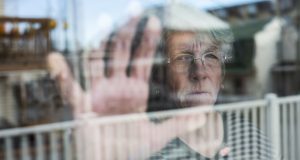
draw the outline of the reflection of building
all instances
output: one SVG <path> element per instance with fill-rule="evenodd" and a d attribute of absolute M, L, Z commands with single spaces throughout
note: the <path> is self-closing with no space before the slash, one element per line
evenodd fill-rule
<path fill-rule="evenodd" d="M 296 1 L 292 0 L 288 0 L 286 1 L 280 0 L 276 3 L 266 0 L 249 3 L 211 9 L 208 11 L 230 23 L 234 33 L 236 42 L 234 44 L 233 61 L 227 64 L 227 75 L 225 84 L 227 87 L 224 94 L 233 95 L 244 95 L 248 98 L 253 98 L 260 97 L 269 92 L 275 92 L 280 95 L 286 95 L 299 93 L 300 85 L 298 85 L 299 77 L 299 68 L 296 64 L 299 54 L 297 50 L 297 45 L 299 32 L 296 26 L 299 22 L 299 17 L 296 6 L 297 6 Z"/>
<path fill-rule="evenodd" d="M 281 38 L 278 42 L 278 48 L 277 46 L 278 51 L 277 56 L 278 54 L 278 62 L 274 65 L 272 69 L 273 87 L 273 91 L 277 93 L 278 95 L 283 96 L 294 94 L 299 94 L 300 92 L 300 46 L 299 48 L 300 40 L 300 29 L 299 25 L 300 19 L 300 15 L 299 10 L 300 6 L 300 2 L 295 0 L 278 0 L 279 7 L 278 8 L 278 12 L 282 21 L 281 31 L 280 34 Z"/>
<path fill-rule="evenodd" d="M 42 92 L 44 89 L 35 89 L 37 85 L 31 85 L 27 83 L 29 81 L 45 75 L 46 69 L 45 59 L 52 47 L 50 33 L 55 26 L 55 22 L 50 19 L 32 18 L 6 17 L 1 16 L 0 21 L 0 96 L 0 128 L 6 126 L 1 126 L 1 122 L 3 119 L 14 125 L 19 125 L 21 124 L 26 125 L 38 123 L 42 122 L 42 120 L 46 121 L 45 116 L 52 112 L 48 110 L 52 107 L 42 104 L 43 108 L 35 109 L 37 103 L 43 103 L 41 99 L 34 98 L 36 94 L 40 97 L 49 98 L 46 92 Z M 47 90 L 54 88 L 49 85 Z M 40 115 L 44 113 L 41 117 L 36 116 Z"/>
<path fill-rule="evenodd" d="M 46 55 L 52 50 L 57 50 L 61 51 L 66 50 L 74 52 L 78 49 L 77 39 L 78 35 L 75 24 L 80 17 L 76 7 L 80 0 L 76 1 L 71 0 L 65 1 L 42 1 L 38 0 L 20 1 L 0 0 L 0 14 L 2 15 L 0 19 L 0 128 L 7 127 L 7 123 L 3 125 L 4 120 L 10 124 L 17 126 L 25 126 L 44 123 L 48 123 L 60 120 L 67 117 L 64 113 L 69 114 L 69 112 L 58 106 L 62 106 L 60 97 L 57 93 L 57 87 L 53 80 L 47 75 L 45 59 Z M 26 4 L 37 4 L 41 10 L 33 10 Z M 61 22 L 71 24 L 69 28 L 65 29 Z M 60 113 L 65 115 L 59 116 Z"/>
<path fill-rule="evenodd" d="M 58 116 L 63 112 L 59 106 L 62 106 L 60 96 L 56 91 L 57 87 L 47 74 L 46 68 L 45 57 L 50 50 L 54 50 L 65 51 L 68 46 L 68 51 L 75 52 L 78 48 L 77 39 L 78 35 L 75 24 L 78 19 L 81 20 L 76 6 L 81 0 L 53 1 L 49 1 L 31 0 L 27 1 L 11 0 L 0 0 L 0 15 L 1 13 L 0 23 L 3 24 L 0 28 L 1 33 L 0 38 L 0 122 L 0 128 L 5 127 L 1 123 L 3 119 L 16 126 L 25 126 L 37 124 L 46 123 L 57 121 L 57 117 L 64 118 L 69 116 Z M 68 29 L 63 28 L 63 22 L 71 24 Z M 38 5 L 38 9 L 32 10 L 32 4 Z M 5 15 L 14 18 L 4 18 Z"/>
<path fill-rule="evenodd" d="M 229 63 L 226 64 L 226 78 L 224 95 L 224 101 L 230 101 L 257 98 L 262 91 L 257 86 L 256 79 L 256 73 L 260 66 L 255 66 L 256 48 L 257 50 L 255 35 L 257 33 L 269 22 L 272 17 L 274 12 L 273 5 L 270 1 L 266 0 L 267 1 L 258 1 L 251 3 L 243 3 L 235 5 L 228 6 L 224 6 L 220 5 L 220 8 L 209 9 L 209 13 L 210 12 L 228 22 L 231 27 L 235 37 L 232 59 Z M 235 95 L 231 99 L 225 98 L 228 95 Z"/>
<path fill-rule="evenodd" d="M 0 34 L 0 71 L 20 70 L 33 69 L 41 69 L 45 68 L 45 64 L 44 60 L 46 55 L 50 50 L 51 47 L 50 32 L 55 26 L 55 22 L 50 19 L 19 18 L 15 17 L 0 17 L 0 23 L 1 27 Z"/>
<path fill-rule="evenodd" d="M 237 5 L 224 7 L 220 4 L 220 8 L 209 9 L 209 13 L 210 12 L 226 21 L 230 22 L 231 24 L 244 23 L 244 21 L 261 19 L 268 18 L 270 17 L 273 12 L 273 4 L 268 0 L 264 0 L 266 1 L 259 1 L 252 3 L 239 4 Z"/>

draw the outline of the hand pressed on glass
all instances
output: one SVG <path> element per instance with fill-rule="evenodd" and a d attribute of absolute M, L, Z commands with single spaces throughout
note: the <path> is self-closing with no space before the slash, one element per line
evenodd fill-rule
<path fill-rule="evenodd" d="M 91 90 L 83 91 L 79 84 L 74 80 L 64 59 L 60 54 L 54 53 L 50 54 L 48 58 L 48 62 L 51 74 L 58 80 L 61 90 L 65 99 L 70 103 L 74 110 L 75 116 L 79 116 L 85 113 L 93 112 L 100 116 L 109 115 L 130 113 L 145 112 L 146 108 L 149 88 L 148 81 L 152 65 L 152 61 L 156 46 L 156 42 L 160 35 L 160 23 L 155 17 L 150 17 L 143 32 L 141 43 L 134 54 L 132 67 L 129 75 L 126 74 L 126 69 L 128 65 L 130 56 L 132 41 L 138 21 L 138 18 L 133 18 L 123 27 L 116 33 L 112 39 L 112 44 L 109 48 L 109 53 L 108 74 L 105 76 L 103 55 L 104 57 L 105 44 L 98 50 L 91 53 L 91 62 L 88 69 L 91 73 Z M 145 62 L 146 59 L 148 63 L 139 63 L 141 62 Z"/>

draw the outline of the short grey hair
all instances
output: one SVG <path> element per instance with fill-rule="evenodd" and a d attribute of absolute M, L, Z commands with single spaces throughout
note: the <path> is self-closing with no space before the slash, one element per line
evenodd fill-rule
<path fill-rule="evenodd" d="M 223 58 L 221 62 L 225 62 L 231 59 L 232 44 L 234 40 L 233 34 L 230 28 L 229 24 L 209 13 L 195 8 L 194 7 L 178 3 L 171 4 L 164 6 L 157 6 L 149 9 L 145 11 L 144 15 L 145 17 L 150 16 L 155 16 L 159 18 L 162 24 L 163 30 L 163 35 L 160 42 L 160 47 L 162 52 L 166 52 L 167 43 L 170 33 L 175 32 L 192 32 L 196 33 L 200 35 L 204 34 L 209 36 L 210 39 L 219 46 Z M 165 56 L 164 54 L 159 56 Z"/>

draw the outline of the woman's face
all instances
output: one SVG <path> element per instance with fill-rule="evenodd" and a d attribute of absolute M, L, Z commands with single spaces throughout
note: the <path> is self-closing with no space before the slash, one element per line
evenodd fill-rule
<path fill-rule="evenodd" d="M 168 83 L 173 96 L 175 97 L 175 101 L 179 104 L 180 107 L 189 107 L 203 105 L 211 105 L 215 103 L 217 98 L 222 79 L 222 73 L 220 57 L 218 50 L 218 45 L 214 44 L 208 35 L 201 35 L 196 38 L 196 34 L 192 32 L 175 32 L 170 35 L 167 43 L 168 47 L 168 55 L 170 62 L 168 65 Z M 198 59 L 195 61 L 191 61 L 193 57 Z M 203 64 L 201 58 L 205 59 Z M 186 62 L 192 62 L 187 64 Z"/>

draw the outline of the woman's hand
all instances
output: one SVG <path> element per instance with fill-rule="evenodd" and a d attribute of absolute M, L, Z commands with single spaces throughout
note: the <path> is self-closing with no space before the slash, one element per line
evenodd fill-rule
<path fill-rule="evenodd" d="M 48 64 L 51 75 L 56 78 L 59 84 L 63 97 L 73 108 L 75 117 L 79 117 L 93 113 L 101 116 L 121 114 L 144 112 L 146 111 L 149 88 L 149 84 L 148 82 L 151 70 L 154 55 L 156 48 L 156 43 L 160 36 L 161 28 L 159 20 L 154 17 L 149 17 L 145 29 L 144 29 L 140 44 L 133 54 L 131 52 L 132 41 L 137 28 L 138 18 L 133 18 L 112 37 L 112 40 L 110 45 L 103 43 L 99 50 L 93 51 L 89 56 L 87 67 L 89 74 L 90 90 L 84 91 L 76 80 L 74 79 L 66 62 L 62 55 L 57 53 L 51 53 L 47 59 Z M 109 61 L 108 62 L 108 72 L 105 74 L 104 60 L 103 59 L 105 50 L 108 50 Z M 130 55 L 134 55 L 132 62 L 132 67 L 130 68 L 129 75 L 126 74 L 126 70 L 129 63 Z"/>

